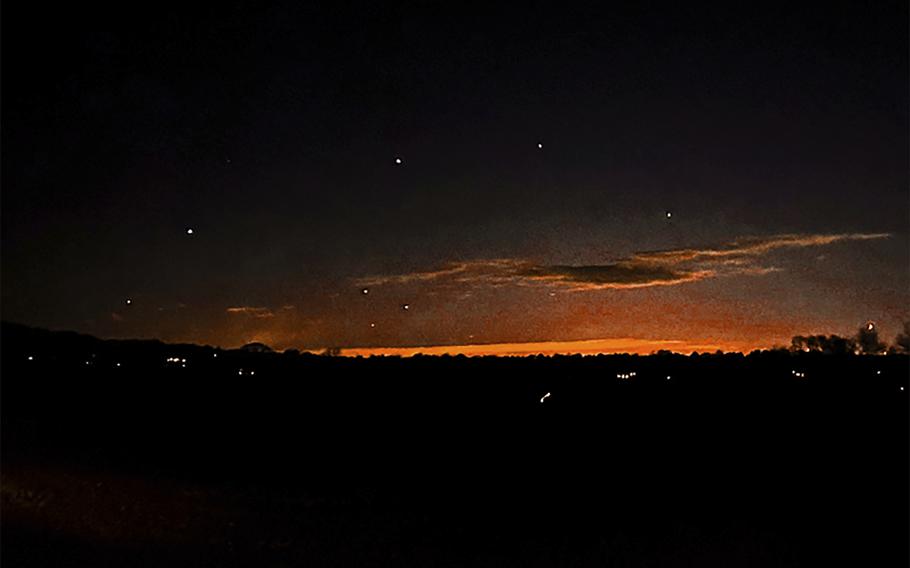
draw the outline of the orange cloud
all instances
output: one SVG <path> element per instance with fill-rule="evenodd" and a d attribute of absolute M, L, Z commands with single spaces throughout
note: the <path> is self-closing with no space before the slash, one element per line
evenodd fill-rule
<path fill-rule="evenodd" d="M 559 286 L 574 291 L 609 289 L 629 289 L 659 286 L 671 286 L 729 275 L 761 275 L 781 270 L 777 267 L 758 265 L 758 259 L 776 250 L 823 246 L 838 242 L 889 238 L 889 233 L 848 233 L 840 234 L 780 235 L 742 238 L 721 246 L 696 249 L 678 249 L 636 253 L 629 257 L 598 265 L 543 265 L 520 259 L 497 259 L 450 263 L 438 269 L 386 276 L 371 276 L 357 280 L 358 285 L 368 286 L 419 283 L 474 284 L 492 286 L 514 285 L 518 286 L 539 285 Z"/>

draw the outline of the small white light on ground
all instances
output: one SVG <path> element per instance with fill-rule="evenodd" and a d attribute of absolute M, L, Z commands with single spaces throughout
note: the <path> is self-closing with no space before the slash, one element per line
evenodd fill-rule
<path fill-rule="evenodd" d="M 672 218 L 672 212 L 668 211 L 666 213 L 666 217 L 669 218 L 667 219 Z"/>

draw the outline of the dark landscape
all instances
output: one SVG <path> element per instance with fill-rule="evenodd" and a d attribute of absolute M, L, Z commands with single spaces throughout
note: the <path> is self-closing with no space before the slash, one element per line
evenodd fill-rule
<path fill-rule="evenodd" d="M 842 565 L 905 566 L 908 552 L 908 356 L 772 351 L 738 354 L 498 358 L 432 357 L 362 359 L 291 353 L 261 353 L 144 341 L 108 341 L 5 324 L 2 337 L 3 563 L 10 566 L 818 566 Z"/>

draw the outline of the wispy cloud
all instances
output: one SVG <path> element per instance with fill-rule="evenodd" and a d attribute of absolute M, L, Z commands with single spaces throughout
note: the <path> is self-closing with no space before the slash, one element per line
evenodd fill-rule
<path fill-rule="evenodd" d="M 544 265 L 521 259 L 498 259 L 451 263 L 435 269 L 395 275 L 373 276 L 359 279 L 356 284 L 364 286 L 419 283 L 456 284 L 471 284 L 495 286 L 513 285 L 518 286 L 544 285 L 557 286 L 573 291 L 607 289 L 627 289 L 676 285 L 724 276 L 739 275 L 761 275 L 782 270 L 776 267 L 761 264 L 761 258 L 776 250 L 824 246 L 843 241 L 858 241 L 889 238 L 889 233 L 846 233 L 842 234 L 791 234 L 742 238 L 720 246 L 639 252 L 625 258 L 601 264 L 589 265 Z"/>
<path fill-rule="evenodd" d="M 237 306 L 239 307 L 229 307 L 226 309 L 227 313 L 237 315 L 244 315 L 259 318 L 271 318 L 275 315 L 273 311 L 266 307 Z"/>

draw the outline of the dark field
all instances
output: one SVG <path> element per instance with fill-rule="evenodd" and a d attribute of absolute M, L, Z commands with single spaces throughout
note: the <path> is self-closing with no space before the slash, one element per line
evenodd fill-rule
<path fill-rule="evenodd" d="M 52 334 L 5 324 L 2 347 L 2 562 L 8 566 L 908 566 L 908 357 L 869 357 L 777 352 L 750 355 L 487 359 L 450 358 L 354 359 L 231 351 L 145 342 L 104 342 L 72 334 Z"/>

